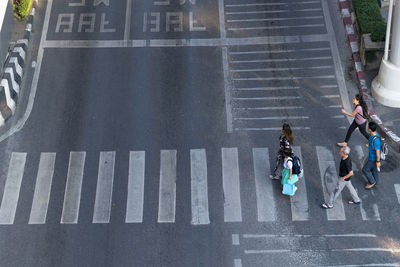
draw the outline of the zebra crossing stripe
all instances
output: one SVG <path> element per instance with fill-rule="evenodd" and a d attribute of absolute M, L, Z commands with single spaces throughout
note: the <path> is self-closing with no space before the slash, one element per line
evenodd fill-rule
<path fill-rule="evenodd" d="M 31 211 L 30 213 L 29 224 L 45 224 L 46 220 L 47 213 L 50 196 L 51 188 L 55 165 L 56 153 L 41 153 L 34 194 Z"/>
<path fill-rule="evenodd" d="M 294 196 L 290 198 L 291 204 L 292 220 L 295 221 L 306 221 L 310 219 L 308 202 L 306 185 L 305 182 L 305 176 L 303 173 L 303 175 L 295 185 L 299 188 Z M 298 156 L 301 162 L 302 163 L 303 163 L 301 151 L 301 148 L 298 146 L 293 146 L 294 154 Z"/>
<path fill-rule="evenodd" d="M 256 190 L 257 204 L 257 217 L 259 222 L 276 221 L 276 210 L 275 201 L 273 195 L 273 189 L 272 180 L 266 177 L 270 174 L 270 168 L 268 148 L 253 148 L 253 160 L 255 179 Z"/>
<path fill-rule="evenodd" d="M 177 150 L 161 150 L 160 155 L 160 174 L 159 195 L 158 223 L 175 223 L 176 195 L 176 182 Z"/>
<path fill-rule="evenodd" d="M 240 189 L 239 171 L 238 156 L 238 152 L 237 148 L 222 148 L 222 168 L 224 200 L 224 222 L 241 222 L 242 220 L 241 206 Z"/>
<path fill-rule="evenodd" d="M 19 196 L 21 184 L 23 176 L 27 153 L 13 152 L 11 156 L 6 183 L 5 184 L 3 196 L 0 208 L 0 224 L 13 224 L 17 207 Z"/>
<path fill-rule="evenodd" d="M 399 205 L 400 203 L 400 184 L 394 184 L 395 190 L 397 197 Z"/>
<path fill-rule="evenodd" d="M 317 146 L 316 148 L 321 179 L 325 202 L 329 202 L 331 192 L 335 189 L 337 183 L 338 177 L 332 152 L 326 147 L 321 146 Z M 344 209 L 341 194 L 339 196 L 334 204 L 334 208 L 326 210 L 328 220 L 345 220 L 346 218 Z"/>
<path fill-rule="evenodd" d="M 79 210 L 81 196 L 81 192 L 83 176 L 86 154 L 86 152 L 70 152 L 69 164 L 68 169 L 67 175 L 66 186 L 64 196 L 63 207 L 60 224 L 75 224 L 78 222 Z"/>
<path fill-rule="evenodd" d="M 371 207 L 372 208 L 366 209 L 364 201 L 362 201 L 359 206 L 360 206 L 360 210 L 361 214 L 363 220 L 372 220 L 379 221 L 381 220 L 377 204 L 373 203 Z M 362 148 L 360 145 L 356 145 L 358 146 L 355 146 L 353 152 L 354 150 L 355 159 L 359 162 L 361 162 L 361 166 L 364 162 L 364 153 Z M 353 169 L 358 171 L 359 169 L 356 164 L 353 164 Z"/>
<path fill-rule="evenodd" d="M 190 149 L 191 165 L 191 199 L 192 217 L 191 224 L 196 225 L 206 224 L 210 224 L 209 214 L 208 199 L 207 167 L 206 153 L 205 149 Z"/>
<path fill-rule="evenodd" d="M 93 223 L 109 223 L 110 219 L 111 209 L 112 195 L 114 175 L 115 157 L 115 151 L 109 151 L 107 152 L 101 152 L 99 162 L 98 177 L 96 190 L 95 203 L 93 217 Z"/>
<path fill-rule="evenodd" d="M 126 212 L 126 216 L 125 223 L 143 223 L 143 215 L 144 193 L 144 187 L 145 165 L 145 151 L 130 151 L 129 166 L 128 189 L 127 205 Z"/>

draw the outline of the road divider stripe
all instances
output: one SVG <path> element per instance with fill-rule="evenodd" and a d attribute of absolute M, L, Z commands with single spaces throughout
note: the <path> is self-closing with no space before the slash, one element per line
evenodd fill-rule
<path fill-rule="evenodd" d="M 223 181 L 224 203 L 224 222 L 242 222 L 241 202 L 240 191 L 239 166 L 238 157 L 238 152 L 237 148 L 222 148 L 222 175 Z"/>
<path fill-rule="evenodd" d="M 206 153 L 205 149 L 190 149 L 191 165 L 191 205 L 192 217 L 191 224 L 196 225 L 206 224 L 210 224 L 209 214 L 208 197 L 207 169 Z"/>
<path fill-rule="evenodd" d="M 129 163 L 129 167 L 127 197 L 126 217 L 125 222 L 128 223 L 142 223 L 143 221 L 144 192 L 145 166 L 145 151 L 130 151 Z"/>
<path fill-rule="evenodd" d="M 50 197 L 52 182 L 54 171 L 55 165 L 56 153 L 41 153 L 34 194 L 31 211 L 30 213 L 29 224 L 45 224 Z"/>
<path fill-rule="evenodd" d="M 27 153 L 13 152 L 11 155 L 11 157 L 7 177 L 4 188 L 3 196 L 0 208 L 0 224 L 13 224 L 18 203 L 20 191 L 21 184 L 23 176 L 25 166 Z"/>
<path fill-rule="evenodd" d="M 96 192 L 94 209 L 93 218 L 93 223 L 109 223 L 110 219 L 111 212 L 112 196 L 114 175 L 115 159 L 115 151 L 109 151 L 107 152 L 101 152 L 100 155 L 98 172 L 98 176 Z"/>
<path fill-rule="evenodd" d="M 82 184 L 83 176 L 86 154 L 86 152 L 70 152 L 69 164 L 68 169 L 64 198 L 62 214 L 60 223 L 65 224 L 75 224 L 78 222 L 81 193 Z"/>
<path fill-rule="evenodd" d="M 176 179 L 177 157 L 177 150 L 161 150 L 160 157 L 160 174 L 159 195 L 158 223 L 175 223 L 176 201 Z"/>

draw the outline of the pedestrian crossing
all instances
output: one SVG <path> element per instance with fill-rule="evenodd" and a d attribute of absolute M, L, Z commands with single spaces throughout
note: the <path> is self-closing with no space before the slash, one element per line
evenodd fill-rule
<path fill-rule="evenodd" d="M 304 165 L 304 175 L 297 184 L 298 192 L 291 198 L 275 193 L 277 187 L 280 191 L 280 183 L 267 178 L 271 172 L 270 162 L 274 161 L 275 151 L 271 151 L 266 147 L 256 147 L 251 149 L 253 176 L 241 177 L 240 167 L 249 162 L 241 162 L 243 150 L 236 147 L 225 147 L 220 149 L 221 167 L 221 180 L 222 187 L 219 194 L 223 194 L 223 209 L 217 212 L 223 214 L 223 221 L 227 223 L 239 223 L 248 219 L 244 218 L 249 213 L 243 211 L 250 208 L 242 205 L 242 199 L 249 191 L 243 192 L 243 182 L 255 185 L 251 192 L 254 196 L 254 212 L 258 222 L 278 222 L 278 213 L 283 200 L 290 202 L 291 221 L 305 221 L 322 218 L 312 218 L 310 210 L 319 208 L 310 204 L 307 189 L 307 182 L 317 180 L 309 176 L 310 168 Z M 146 204 L 145 196 L 152 188 L 146 187 L 146 169 L 153 168 L 154 164 L 159 165 L 159 182 L 157 223 L 176 223 L 177 191 L 177 183 L 178 161 L 178 150 L 160 150 L 159 164 L 146 161 L 146 151 L 131 151 L 127 154 L 129 164 L 126 179 L 121 177 L 127 191 L 125 217 L 116 219 L 128 223 L 143 223 Z M 36 177 L 31 177 L 32 174 L 26 171 L 26 166 L 32 158 L 23 152 L 12 152 L 10 158 L 7 175 L 0 178 L 5 181 L 0 209 L 0 225 L 14 224 L 17 212 L 24 212 L 23 208 L 18 206 L 20 196 L 21 186 L 26 181 L 35 181 L 35 185 L 30 210 L 28 224 L 46 224 L 52 192 L 54 174 L 59 164 L 56 153 L 46 152 L 40 154 Z M 209 205 L 210 184 L 208 182 L 219 178 L 209 170 L 208 152 L 206 149 L 190 149 L 190 190 L 190 197 L 191 225 L 207 225 L 216 221 L 209 210 L 218 208 L 217 204 Z M 79 220 L 83 180 L 94 178 L 85 173 L 87 161 L 86 151 L 71 151 L 69 155 L 68 169 L 65 174 L 65 184 L 61 215 L 59 220 L 59 224 L 78 224 Z M 115 170 L 117 165 L 116 159 L 117 151 L 103 151 L 98 154 L 97 178 L 93 209 L 92 224 L 108 224 L 111 220 Z M 323 194 L 326 202 L 337 181 L 338 157 L 331 146 L 315 146 L 315 152 Z M 347 219 L 345 211 L 347 207 L 339 196 L 334 208 L 326 211 L 327 221 L 342 221 Z M 360 205 L 360 220 L 381 220 L 377 203 L 375 203 L 367 207 Z M 364 155 L 362 146 L 356 146 L 353 150 L 353 161 L 362 162 Z M 295 145 L 294 150 L 303 163 L 301 147 Z M 395 184 L 393 192 L 400 199 L 400 186 Z M 353 164 L 355 171 L 359 164 Z M 251 183 L 248 178 L 255 179 Z"/>

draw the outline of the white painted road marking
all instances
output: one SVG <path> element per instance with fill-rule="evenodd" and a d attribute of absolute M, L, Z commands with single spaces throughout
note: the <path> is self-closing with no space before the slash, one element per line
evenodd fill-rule
<path fill-rule="evenodd" d="M 316 148 L 321 179 L 324 196 L 326 204 L 329 201 L 331 192 L 335 189 L 337 183 L 338 177 L 335 165 L 334 157 L 332 153 L 328 148 L 321 146 L 317 146 Z M 339 196 L 334 204 L 334 208 L 326 210 L 328 220 L 345 220 L 346 218 L 341 195 Z"/>
<path fill-rule="evenodd" d="M 177 150 L 162 150 L 160 154 L 160 174 L 159 195 L 158 223 L 175 223 L 176 201 L 176 182 L 177 154 Z"/>
<path fill-rule="evenodd" d="M 242 220 L 241 206 L 240 187 L 239 171 L 238 152 L 237 148 L 222 148 L 222 168 L 224 200 L 224 222 L 241 222 Z"/>
<path fill-rule="evenodd" d="M 395 190 L 397 197 L 399 205 L 400 203 L 400 184 L 394 184 Z"/>
<path fill-rule="evenodd" d="M 60 223 L 70 223 L 75 224 L 78 222 L 79 210 L 81 196 L 81 192 L 83 176 L 85 162 L 86 152 L 71 152 L 70 154 L 66 185 L 64 197 L 63 207 L 61 219 Z"/>
<path fill-rule="evenodd" d="M 12 152 L 9 167 L 2 200 L 0 208 L 0 224 L 13 224 L 17 207 L 20 191 L 21 184 L 23 176 L 27 153 Z"/>
<path fill-rule="evenodd" d="M 310 219 L 309 209 L 308 202 L 306 185 L 305 181 L 306 177 L 303 172 L 303 175 L 296 184 L 297 185 L 298 189 L 295 194 L 295 195 L 290 198 L 291 204 L 292 220 L 295 221 L 305 221 Z M 304 163 L 302 157 L 301 148 L 298 146 L 293 146 L 293 150 L 295 155 L 299 157 L 300 161 L 302 164 Z M 303 166 L 303 171 L 305 171 L 304 168 Z"/>
<path fill-rule="evenodd" d="M 126 216 L 125 223 L 142 223 L 143 221 L 144 190 L 145 164 L 145 151 L 131 151 L 129 161 L 128 187 L 128 191 L 126 212 Z"/>
<path fill-rule="evenodd" d="M 193 149 L 190 151 L 191 163 L 191 205 L 192 217 L 191 224 L 195 225 L 206 224 L 210 223 L 209 215 L 208 198 L 207 168 L 206 152 L 205 149 Z"/>
<path fill-rule="evenodd" d="M 108 152 L 101 152 L 100 155 L 98 173 L 95 202 L 94 208 L 93 219 L 93 223 L 109 223 L 110 219 L 112 199 L 113 183 L 114 177 L 115 155 L 115 151 L 110 151 Z"/>
<path fill-rule="evenodd" d="M 50 196 L 52 182 L 54 171 L 55 165 L 56 153 L 41 153 L 34 194 L 30 215 L 29 224 L 45 224 L 46 220 L 47 213 Z"/>
<path fill-rule="evenodd" d="M 270 173 L 269 153 L 268 148 L 253 148 L 253 162 L 255 179 L 257 202 L 257 217 L 259 222 L 276 221 L 276 210 L 274 197 L 273 192 L 273 186 L 272 181 L 269 177 Z"/>

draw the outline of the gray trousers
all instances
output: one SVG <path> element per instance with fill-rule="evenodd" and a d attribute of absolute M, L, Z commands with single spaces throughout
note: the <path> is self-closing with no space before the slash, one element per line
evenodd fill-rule
<path fill-rule="evenodd" d="M 359 202 L 360 200 L 355 189 L 352 184 L 350 180 L 348 181 L 343 181 L 339 178 L 335 189 L 333 191 L 330 196 L 330 199 L 328 203 L 329 206 L 333 206 L 333 204 L 339 196 L 341 192 L 344 188 L 346 186 L 349 190 L 354 202 Z"/>

